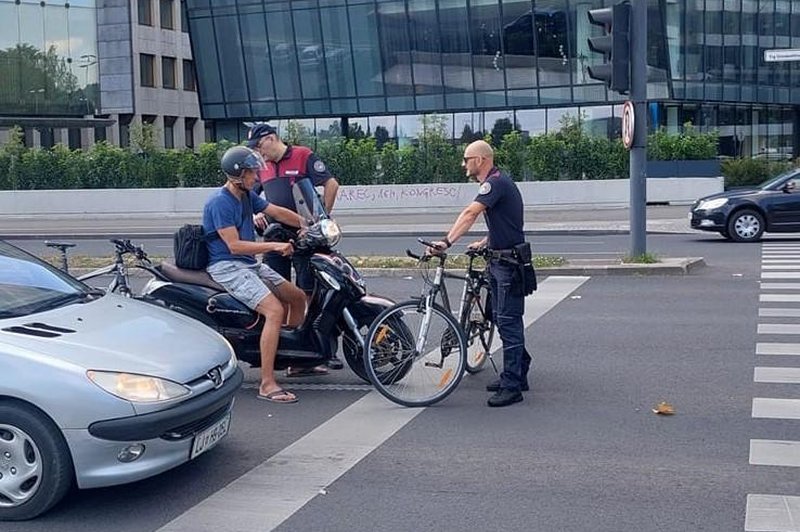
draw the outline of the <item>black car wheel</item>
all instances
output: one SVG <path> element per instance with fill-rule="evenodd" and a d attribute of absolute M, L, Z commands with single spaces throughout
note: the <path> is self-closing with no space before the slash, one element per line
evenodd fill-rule
<path fill-rule="evenodd" d="M 732 240 L 739 242 L 751 242 L 758 241 L 761 237 L 765 228 L 764 219 L 762 215 L 756 211 L 748 209 L 743 209 L 734 213 L 728 220 L 727 229 L 729 235 Z"/>
<path fill-rule="evenodd" d="M 46 417 L 35 409 L 23 404 L 13 403 L 0 404 L 0 520 L 22 520 L 31 519 L 46 511 L 62 499 L 73 484 L 73 466 L 69 450 L 58 428 Z"/>

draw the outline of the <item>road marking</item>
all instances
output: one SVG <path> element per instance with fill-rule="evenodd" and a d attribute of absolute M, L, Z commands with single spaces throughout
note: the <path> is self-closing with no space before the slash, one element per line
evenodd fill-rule
<path fill-rule="evenodd" d="M 779 495 L 753 494 L 748 494 L 745 524 L 745 532 L 800 532 L 800 497 Z"/>
<path fill-rule="evenodd" d="M 247 532 L 272 530 L 286 520 L 418 415 L 425 410 L 399 407 L 391 403 L 375 392 L 370 392 L 329 420 L 161 528 L 159 532 L 202 532 L 206 531 Z M 526 299 L 524 321 L 526 328 L 553 308 L 590 278 L 584 277 L 549 276 L 540 284 L 537 292 Z"/>
<path fill-rule="evenodd" d="M 800 260 L 800 256 L 790 259 L 788 258 L 783 259 L 771 258 L 766 257 L 762 259 L 762 265 L 771 264 L 797 264 Z"/>
<path fill-rule="evenodd" d="M 790 399 L 760 398 L 753 398 L 752 407 L 752 417 L 757 418 L 784 419 L 800 419 L 800 399 Z"/>
<path fill-rule="evenodd" d="M 782 466 L 793 467 L 800 467 L 800 442 L 796 441 L 774 440 L 766 440 L 750 439 L 750 465 L 757 465 Z"/>
<path fill-rule="evenodd" d="M 763 279 L 800 279 L 800 273 L 796 272 L 762 272 L 761 277 Z"/>
<path fill-rule="evenodd" d="M 800 344 L 796 343 L 771 343 L 764 342 L 756 344 L 756 355 L 800 355 Z"/>
<path fill-rule="evenodd" d="M 785 271 L 800 270 L 800 264 L 781 265 L 762 264 L 762 270 L 783 270 Z"/>
<path fill-rule="evenodd" d="M 790 308 L 759 308 L 759 317 L 800 317 L 800 309 Z"/>
<path fill-rule="evenodd" d="M 791 302 L 796 303 L 800 302 L 800 295 L 796 294 L 760 294 L 759 299 L 760 302 Z"/>
<path fill-rule="evenodd" d="M 761 282 L 760 288 L 763 290 L 800 290 L 800 283 L 775 283 Z"/>
<path fill-rule="evenodd" d="M 788 384 L 800 384 L 800 368 L 792 367 L 754 367 L 754 382 L 765 383 Z"/>
<path fill-rule="evenodd" d="M 757 334 L 800 334 L 800 324 L 758 324 L 757 329 Z"/>

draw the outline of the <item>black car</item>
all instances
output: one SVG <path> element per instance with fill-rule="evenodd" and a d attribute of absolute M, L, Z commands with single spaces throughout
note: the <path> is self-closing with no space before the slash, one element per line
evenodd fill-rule
<path fill-rule="evenodd" d="M 731 190 L 705 197 L 698 200 L 693 204 L 689 215 L 692 229 L 717 232 L 728 239 L 740 242 L 749 242 L 758 241 L 764 232 L 800 232 L 800 168 L 795 168 L 768 181 L 757 188 L 739 189 Z"/>

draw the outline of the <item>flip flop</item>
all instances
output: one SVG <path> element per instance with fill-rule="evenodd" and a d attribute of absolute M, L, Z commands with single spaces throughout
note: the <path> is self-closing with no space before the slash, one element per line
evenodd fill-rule
<path fill-rule="evenodd" d="M 257 394 L 258 399 L 267 401 L 275 403 L 282 403 L 289 404 L 298 402 L 297 397 L 289 396 L 290 392 L 280 388 L 267 394 Z M 285 397 L 292 397 L 291 399 L 277 399 L 282 396 Z"/>
<path fill-rule="evenodd" d="M 329 372 L 327 368 L 317 366 L 310 368 L 288 368 L 285 373 L 286 377 L 296 377 L 319 376 L 325 376 L 329 374 Z"/>

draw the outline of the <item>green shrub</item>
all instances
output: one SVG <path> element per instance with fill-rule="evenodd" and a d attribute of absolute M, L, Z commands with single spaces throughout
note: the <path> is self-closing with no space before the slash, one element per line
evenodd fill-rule
<path fill-rule="evenodd" d="M 725 188 L 748 186 L 755 186 L 782 173 L 799 164 L 800 160 L 793 163 L 786 161 L 770 161 L 763 159 L 740 158 L 721 161 L 721 170 L 725 180 Z"/>
<path fill-rule="evenodd" d="M 699 132 L 691 123 L 685 123 L 683 132 L 675 134 L 668 133 L 663 126 L 648 136 L 647 147 L 649 160 L 701 160 L 717 158 L 718 153 L 719 134 L 715 131 L 706 133 Z"/>

